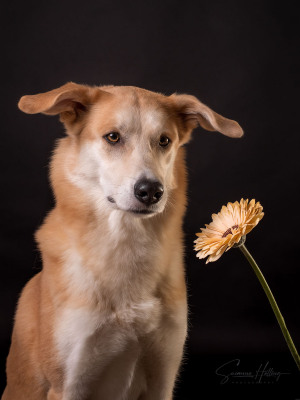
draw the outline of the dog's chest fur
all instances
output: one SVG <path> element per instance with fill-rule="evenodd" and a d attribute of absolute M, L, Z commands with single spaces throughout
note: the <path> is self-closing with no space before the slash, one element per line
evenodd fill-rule
<path fill-rule="evenodd" d="M 160 245 L 157 239 L 157 234 L 145 220 L 124 217 L 120 212 L 116 211 L 111 214 L 105 234 L 97 228 L 86 235 L 84 253 L 76 243 L 65 252 L 63 265 L 65 278 L 71 291 L 81 300 L 79 306 L 70 305 L 61 309 L 56 320 L 55 338 L 59 355 L 62 361 L 65 375 L 65 389 L 71 399 L 84 388 L 93 386 L 91 381 L 101 379 L 102 370 L 109 371 L 111 365 L 116 364 L 112 372 L 114 381 L 119 382 L 115 387 L 116 392 L 123 392 L 130 388 L 135 377 L 135 367 L 141 355 L 140 339 L 158 327 L 161 317 L 161 302 L 155 295 L 155 285 L 158 280 Z M 85 371 L 85 377 L 81 377 L 81 371 Z M 98 388 L 98 394 L 103 389 Z M 84 382 L 88 378 L 91 382 Z"/>

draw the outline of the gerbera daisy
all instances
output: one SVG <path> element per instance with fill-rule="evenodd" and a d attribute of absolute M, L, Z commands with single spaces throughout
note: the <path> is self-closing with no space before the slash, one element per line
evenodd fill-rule
<path fill-rule="evenodd" d="M 212 222 L 204 228 L 201 229 L 201 233 L 197 233 L 198 239 L 195 240 L 195 250 L 198 251 L 197 256 L 199 259 L 209 256 L 206 263 L 218 260 L 224 252 L 228 250 L 232 247 L 239 247 L 252 267 L 268 299 L 279 324 L 290 351 L 300 371 L 300 358 L 275 299 L 260 269 L 244 244 L 246 236 L 258 223 L 263 217 L 264 213 L 262 212 L 263 208 L 259 202 L 256 203 L 254 199 L 250 201 L 241 199 L 240 203 L 228 203 L 227 206 L 223 206 L 220 212 L 212 215 Z"/>
<path fill-rule="evenodd" d="M 198 239 L 195 240 L 195 250 L 198 251 L 197 257 L 201 259 L 209 256 L 206 263 L 218 260 L 226 250 L 227 251 L 236 244 L 244 243 L 245 237 L 258 223 L 264 217 L 263 208 L 259 202 L 256 203 L 253 198 L 249 203 L 248 199 L 240 199 L 242 201 L 233 203 L 229 202 L 227 206 L 223 206 L 220 212 L 212 215 L 212 222 L 201 229 L 201 233 L 197 233 Z"/>

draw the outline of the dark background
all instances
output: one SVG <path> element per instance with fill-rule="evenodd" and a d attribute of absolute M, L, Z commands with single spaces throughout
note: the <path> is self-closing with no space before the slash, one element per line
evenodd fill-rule
<path fill-rule="evenodd" d="M 56 117 L 28 116 L 16 109 L 20 96 L 50 90 L 68 81 L 98 85 L 104 84 L 133 85 L 168 94 L 175 92 L 193 94 L 220 114 L 238 121 L 245 131 L 244 139 L 236 140 L 197 128 L 187 149 L 189 180 L 189 204 L 185 221 L 186 245 L 186 264 L 190 313 L 189 335 L 185 360 L 176 393 L 176 400 L 254 397 L 286 400 L 299 398 L 299 374 L 266 298 L 251 268 L 239 250 L 231 250 L 217 262 L 206 265 L 204 261 L 196 259 L 193 244 L 195 234 L 223 204 L 243 198 L 254 198 L 262 203 L 266 216 L 247 238 L 247 246 L 262 269 L 275 296 L 296 345 L 300 349 L 298 231 L 299 221 L 299 106 L 297 89 L 299 41 L 297 27 L 299 23 L 297 10 L 290 2 L 256 1 L 103 1 L 27 1 L 2 4 L 1 43 L 1 187 L 1 318 L 0 323 L 1 391 L 5 381 L 5 360 L 9 348 L 14 310 L 21 289 L 31 276 L 40 270 L 41 262 L 32 236 L 53 204 L 48 178 L 48 163 L 55 140 L 63 135 L 63 129 Z M 266 377 L 262 381 L 221 384 L 215 369 L 234 359 L 241 359 L 240 365 L 231 370 L 253 371 L 266 364 L 276 372 L 289 372 L 278 380 Z"/>

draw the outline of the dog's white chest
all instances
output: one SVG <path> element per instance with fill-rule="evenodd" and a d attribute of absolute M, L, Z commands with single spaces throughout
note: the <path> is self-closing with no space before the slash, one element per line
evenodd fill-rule
<path fill-rule="evenodd" d="M 123 395 L 132 389 L 132 384 L 143 387 L 139 371 L 139 382 L 134 383 L 136 366 L 142 351 L 139 342 L 139 336 L 149 333 L 157 327 L 160 316 L 160 302 L 154 298 L 142 303 L 132 304 L 130 308 L 121 308 L 112 313 L 106 313 L 84 308 L 73 309 L 69 308 L 62 311 L 59 318 L 55 335 L 58 351 L 63 364 L 63 368 L 66 376 L 64 388 L 64 400 L 74 400 L 83 398 L 87 395 L 91 396 L 95 393 L 95 399 L 105 395 L 107 399 L 123 399 Z"/>
<path fill-rule="evenodd" d="M 88 239 L 92 249 L 85 258 L 74 248 L 65 253 L 64 274 L 69 286 L 70 293 L 74 294 L 76 299 L 80 299 L 82 306 L 76 308 L 70 305 L 61 310 L 57 318 L 55 337 L 58 351 L 65 375 L 64 386 L 64 400 L 78 400 L 84 398 L 114 400 L 123 400 L 125 393 L 131 393 L 135 386 L 137 393 L 143 389 L 143 375 L 137 365 L 143 352 L 139 338 L 148 334 L 157 328 L 161 320 L 161 304 L 159 299 L 150 294 L 155 291 L 155 256 L 157 247 L 139 223 L 131 224 L 135 234 L 128 235 L 128 227 L 117 218 L 110 220 L 111 228 L 110 238 L 114 238 L 115 248 L 100 245 L 96 235 Z M 113 225 L 118 222 L 118 229 Z"/>

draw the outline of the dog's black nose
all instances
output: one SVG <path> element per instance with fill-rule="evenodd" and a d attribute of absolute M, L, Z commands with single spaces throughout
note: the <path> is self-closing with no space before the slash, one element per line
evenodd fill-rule
<path fill-rule="evenodd" d="M 136 198 L 141 202 L 147 205 L 149 205 L 157 203 L 161 198 L 164 192 L 163 184 L 159 183 L 161 182 L 148 180 L 143 178 L 144 179 L 141 179 L 135 184 L 134 189 L 134 193 Z"/>

